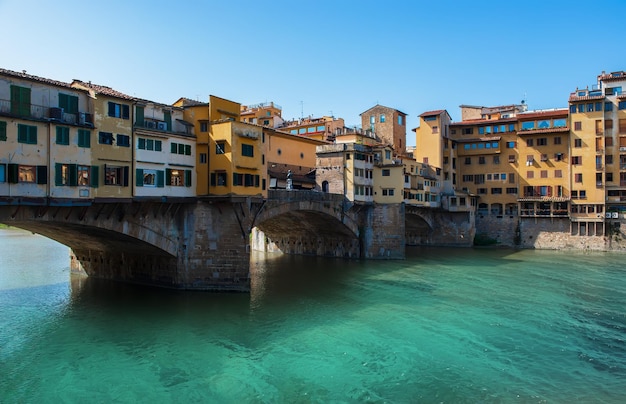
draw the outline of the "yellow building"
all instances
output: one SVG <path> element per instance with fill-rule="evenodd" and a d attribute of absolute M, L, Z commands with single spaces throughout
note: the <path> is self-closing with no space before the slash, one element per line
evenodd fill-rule
<path fill-rule="evenodd" d="M 133 197 L 132 176 L 131 169 L 133 165 L 132 131 L 133 123 L 132 108 L 135 98 L 122 93 L 105 86 L 74 80 L 71 85 L 74 88 L 89 91 L 94 107 L 94 135 L 91 144 L 92 165 L 99 166 L 98 188 L 94 188 L 94 199 L 129 199 Z"/>
<path fill-rule="evenodd" d="M 218 122 L 211 122 L 210 135 L 209 164 L 209 195 L 217 196 L 221 195 L 226 196 L 243 195 L 247 196 L 260 195 L 267 198 L 267 180 L 264 161 L 264 134 L 261 126 L 230 120 Z"/>
<path fill-rule="evenodd" d="M 568 113 L 566 108 L 552 110 L 525 112 L 517 115 L 518 138 L 516 142 L 517 152 L 517 161 L 512 164 L 518 168 L 518 192 L 519 212 L 520 216 L 539 217 L 568 216 L 568 205 L 571 195 L 568 154 L 569 142 Z"/>
<path fill-rule="evenodd" d="M 314 139 L 328 141 L 333 141 L 336 133 L 344 128 L 344 120 L 341 118 L 337 118 L 330 116 L 324 116 L 320 118 L 309 117 L 297 120 L 286 121 L 276 129 L 292 134 L 309 137 Z"/>
<path fill-rule="evenodd" d="M 242 105 L 240 116 L 242 122 L 257 124 L 265 127 L 274 128 L 281 126 L 284 122 L 281 116 L 282 112 L 282 107 L 272 102 L 267 102 L 251 105 Z"/>
<path fill-rule="evenodd" d="M 622 93 L 626 84 L 626 72 L 621 71 L 609 73 L 602 72 L 597 78 L 597 84 L 591 88 L 579 89 L 569 95 L 569 119 L 570 131 L 572 201 L 571 218 L 577 224 L 572 231 L 583 235 L 603 235 L 606 231 L 605 221 L 610 223 L 610 219 L 618 219 L 626 213 L 626 96 Z"/>
<path fill-rule="evenodd" d="M 267 166 L 268 186 L 271 189 L 283 189 L 287 187 L 287 176 L 290 171 L 293 189 L 315 189 L 315 182 L 316 147 L 320 145 L 327 144 L 327 142 L 310 138 L 287 133 L 277 130 L 264 127 L 263 131 L 265 135 L 264 152 L 264 162 Z"/>

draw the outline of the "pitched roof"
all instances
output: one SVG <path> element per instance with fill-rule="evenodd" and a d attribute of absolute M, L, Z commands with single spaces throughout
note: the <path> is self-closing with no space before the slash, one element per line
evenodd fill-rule
<path fill-rule="evenodd" d="M 112 89 L 111 87 L 100 85 L 94 84 L 90 82 L 84 82 L 80 80 L 74 79 L 72 83 L 72 88 L 75 85 L 80 86 L 77 88 L 84 88 L 95 93 L 116 98 L 132 101 L 139 100 L 136 98 Z"/>
<path fill-rule="evenodd" d="M 368 109 L 360 114 L 358 115 L 362 115 L 374 109 L 375 109 L 379 108 L 388 110 L 395 111 L 401 114 L 406 116 L 407 114 L 399 110 L 381 105 L 380 104 L 376 104 L 376 105 Z"/>
<path fill-rule="evenodd" d="M 67 88 L 71 88 L 71 85 L 68 83 L 50 79 L 32 75 L 26 73 L 26 71 L 20 72 L 0 68 L 0 75 L 10 76 L 13 77 L 28 80 L 56 86 L 61 87 Z"/>
<path fill-rule="evenodd" d="M 446 112 L 446 110 L 435 110 L 431 111 L 428 111 L 421 114 L 418 116 L 421 117 L 428 116 L 439 115 L 444 112 Z"/>

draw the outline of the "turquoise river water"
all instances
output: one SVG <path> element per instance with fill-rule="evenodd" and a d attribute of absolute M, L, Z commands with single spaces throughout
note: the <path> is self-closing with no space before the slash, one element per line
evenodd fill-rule
<path fill-rule="evenodd" d="M 251 294 L 220 294 L 164 290 L 70 276 L 68 249 L 45 238 L 20 231 L 0 229 L 0 403 L 115 403 L 131 402 L 286 403 L 369 402 L 380 403 L 619 403 L 626 402 L 626 255 L 526 250 L 411 248 L 405 261 L 352 261 L 290 256 L 256 257 L 251 269 Z"/>

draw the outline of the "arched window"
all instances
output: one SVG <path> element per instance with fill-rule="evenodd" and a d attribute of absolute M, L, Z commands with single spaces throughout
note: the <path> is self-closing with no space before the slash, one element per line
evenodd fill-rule
<path fill-rule="evenodd" d="M 322 191 L 326 193 L 330 192 L 329 191 L 329 185 L 328 181 L 323 181 L 322 184 Z"/>

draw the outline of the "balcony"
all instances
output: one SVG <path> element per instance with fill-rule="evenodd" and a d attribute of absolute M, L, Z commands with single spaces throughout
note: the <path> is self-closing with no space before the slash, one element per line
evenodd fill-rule
<path fill-rule="evenodd" d="M 65 112 L 62 108 L 30 104 L 24 104 L 20 105 L 12 104 L 10 100 L 0 100 L 0 115 L 11 116 L 19 118 L 37 120 L 42 120 L 62 123 L 74 125 L 83 125 L 93 127 L 93 122 L 92 115 L 87 113 L 81 112 L 74 114 Z"/>

